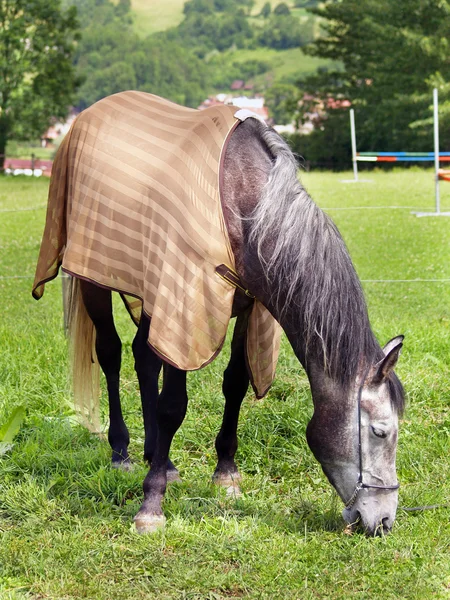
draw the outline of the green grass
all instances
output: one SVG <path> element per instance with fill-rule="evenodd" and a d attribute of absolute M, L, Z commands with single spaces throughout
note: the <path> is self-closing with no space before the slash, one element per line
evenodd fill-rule
<path fill-rule="evenodd" d="M 159 31 L 163 31 L 171 27 L 175 27 L 183 20 L 183 7 L 186 0 L 131 0 L 131 4 L 134 15 L 134 28 L 136 32 L 143 37 Z M 252 15 L 258 15 L 267 0 L 256 0 L 252 11 Z M 304 16 L 308 14 L 304 9 L 293 9 L 293 13 L 297 16 Z M 273 9 L 279 2 L 278 0 L 270 0 Z M 294 6 L 289 1 L 288 6 Z"/>
<path fill-rule="evenodd" d="M 385 538 L 368 539 L 361 535 L 346 536 L 340 513 L 342 506 L 307 447 L 304 433 L 312 409 L 307 379 L 284 341 L 277 378 L 268 398 L 256 402 L 249 393 L 240 421 L 238 460 L 243 476 L 244 497 L 230 501 L 209 482 L 215 463 L 213 440 L 221 422 L 221 375 L 229 353 L 227 348 L 211 366 L 189 376 L 190 403 L 186 420 L 175 439 L 172 456 L 185 480 L 168 488 L 164 509 L 168 519 L 165 531 L 142 537 L 133 532 L 132 519 L 140 504 L 142 480 L 146 471 L 141 459 L 143 440 L 137 385 L 132 365 L 131 343 L 134 329 L 120 304 L 116 302 L 118 327 L 124 342 L 122 383 L 124 413 L 131 432 L 131 453 L 137 467 L 133 473 L 120 473 L 109 468 L 109 449 L 106 440 L 91 435 L 74 421 L 67 375 L 67 347 L 63 332 L 60 280 L 48 284 L 42 301 L 32 300 L 30 289 L 44 221 L 47 180 L 0 178 L 0 427 L 16 406 L 25 405 L 28 414 L 11 450 L 0 459 L 0 599 L 115 599 L 334 598 L 409 599 L 450 598 L 450 533 L 448 508 L 420 513 L 399 512 L 394 532 Z M 351 174 L 304 173 L 301 178 L 315 200 L 333 216 L 343 234 L 364 285 L 373 327 L 381 342 L 399 333 L 407 334 L 398 372 L 408 392 L 408 408 L 400 430 L 398 457 L 401 506 L 448 503 L 450 499 L 449 443 L 450 439 L 450 282 L 371 282 L 388 279 L 450 279 L 450 219 L 418 218 L 410 214 L 410 207 L 434 209 L 432 172 L 412 170 L 370 173 L 371 183 L 342 184 Z M 441 184 L 442 207 L 450 211 L 450 185 Z M 359 209 L 397 205 L 398 209 Z"/>
<path fill-rule="evenodd" d="M 6 154 L 7 158 L 27 159 L 31 160 L 33 153 L 36 159 L 52 160 L 56 151 L 55 148 L 43 148 L 38 141 L 30 143 L 22 142 L 12 140 L 8 142 L 6 149 Z"/>
<path fill-rule="evenodd" d="M 186 0 L 165 0 L 164 2 L 152 0 L 132 0 L 131 4 L 134 15 L 134 29 L 139 35 L 143 37 L 159 31 L 163 31 L 171 27 L 175 27 L 183 20 L 183 7 Z"/>
<path fill-rule="evenodd" d="M 332 68 L 334 63 L 327 60 L 305 55 L 300 48 L 295 48 L 287 50 L 277 50 L 265 48 L 228 51 L 226 54 L 231 58 L 233 62 L 244 62 L 252 60 L 258 60 L 267 62 L 272 66 L 268 72 L 254 78 L 254 82 L 258 85 L 265 81 L 266 83 L 272 82 L 290 82 L 295 83 L 300 77 L 315 72 L 317 68 L 325 66 Z"/>

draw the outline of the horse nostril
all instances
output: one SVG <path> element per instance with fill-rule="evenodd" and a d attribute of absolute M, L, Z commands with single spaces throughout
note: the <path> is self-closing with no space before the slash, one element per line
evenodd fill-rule
<path fill-rule="evenodd" d="M 386 532 L 390 532 L 392 528 L 392 525 L 390 520 L 389 517 L 386 517 L 382 519 L 382 523 L 383 531 Z"/>

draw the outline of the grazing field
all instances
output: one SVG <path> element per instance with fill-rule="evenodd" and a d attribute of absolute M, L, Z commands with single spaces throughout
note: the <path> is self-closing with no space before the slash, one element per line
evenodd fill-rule
<path fill-rule="evenodd" d="M 286 50 L 277 50 L 263 47 L 255 49 L 231 50 L 225 52 L 226 56 L 230 58 L 232 62 L 243 63 L 254 60 L 267 62 L 270 66 L 268 72 L 255 76 L 252 80 L 257 86 L 269 81 L 284 83 L 288 82 L 295 83 L 300 78 L 313 73 L 320 67 L 327 67 L 330 69 L 339 67 L 338 63 L 325 59 L 309 56 L 304 53 L 301 48 L 294 48 Z"/>
<path fill-rule="evenodd" d="M 143 37 L 159 31 L 163 31 L 171 27 L 175 27 L 183 20 L 183 6 L 187 0 L 164 0 L 164 2 L 155 0 L 131 0 L 131 5 L 134 16 L 134 29 L 136 33 Z M 267 0 L 256 0 L 251 13 L 254 16 L 258 15 Z M 310 14 L 303 9 L 297 9 L 293 8 L 293 3 L 288 2 L 288 5 L 293 9 L 293 13 L 297 16 L 304 16 Z M 278 0 L 270 0 L 273 9 L 279 3 Z"/>
<path fill-rule="evenodd" d="M 163 31 L 171 27 L 175 27 L 183 20 L 183 6 L 186 0 L 166 0 L 162 2 L 143 0 L 132 0 L 131 4 L 134 18 L 134 29 L 136 33 L 143 37 L 159 31 Z"/>
<path fill-rule="evenodd" d="M 75 424 L 66 372 L 67 350 L 63 329 L 60 279 L 48 284 L 43 300 L 33 301 L 30 289 L 44 221 L 47 181 L 0 178 L 0 427 L 17 406 L 26 406 L 26 417 L 11 449 L 0 457 L 0 599 L 223 599 L 227 598 L 300 599 L 332 598 L 409 599 L 450 598 L 450 372 L 450 218 L 418 218 L 410 214 L 411 208 L 434 209 L 432 171 L 400 171 L 372 173 L 370 183 L 343 184 L 350 174 L 307 173 L 301 176 L 312 197 L 334 217 L 347 243 L 366 293 L 373 327 L 381 343 L 400 332 L 406 335 L 404 350 L 397 371 L 408 393 L 408 408 L 401 424 L 398 457 L 401 507 L 447 505 L 423 512 L 400 511 L 393 533 L 386 537 L 369 539 L 360 534 L 347 535 L 340 514 L 342 505 L 306 446 L 305 429 L 312 409 L 307 379 L 284 341 L 276 383 L 262 402 L 247 395 L 239 427 L 240 443 L 237 458 L 243 477 L 243 498 L 231 500 L 209 482 L 215 465 L 214 440 L 222 416 L 221 374 L 226 364 L 228 349 L 210 366 L 189 376 L 190 403 L 186 420 L 175 439 L 171 455 L 184 480 L 169 487 L 165 500 L 166 530 L 141 537 L 133 531 L 132 518 L 140 506 L 142 481 L 147 469 L 142 461 L 143 431 L 131 350 L 133 328 L 122 306 L 117 303 L 118 326 L 123 338 L 123 406 L 132 437 L 131 452 L 136 467 L 131 474 L 110 469 L 108 443 Z M 443 207 L 450 211 L 450 183 L 441 185 Z"/>

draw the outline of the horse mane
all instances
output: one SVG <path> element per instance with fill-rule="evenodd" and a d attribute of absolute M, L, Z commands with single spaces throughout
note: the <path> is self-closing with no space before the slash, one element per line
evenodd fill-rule
<path fill-rule="evenodd" d="M 271 301 L 281 321 L 294 329 L 304 347 L 306 362 L 312 356 L 326 372 L 345 387 L 353 383 L 361 369 L 381 359 L 383 353 L 371 329 L 366 304 L 361 285 L 342 237 L 333 222 L 312 200 L 297 178 L 297 162 L 288 145 L 273 129 L 261 126 L 258 131 L 273 158 L 271 171 L 261 197 L 252 214 L 249 225 L 249 243 L 255 247 L 266 278 L 273 290 Z M 394 393 L 396 406 L 401 409 L 400 394 Z M 394 392 L 398 386 L 392 382 Z"/>

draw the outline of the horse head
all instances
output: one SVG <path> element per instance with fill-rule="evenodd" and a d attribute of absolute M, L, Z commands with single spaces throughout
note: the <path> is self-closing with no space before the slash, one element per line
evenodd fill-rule
<path fill-rule="evenodd" d="M 310 376 L 315 409 L 307 430 L 308 444 L 330 482 L 335 488 L 345 505 L 343 517 L 351 525 L 359 524 L 369 535 L 388 533 L 392 528 L 396 514 L 398 499 L 398 483 L 395 464 L 398 432 L 398 417 L 404 403 L 402 385 L 393 371 L 398 359 L 402 345 L 403 336 L 398 336 L 387 343 L 383 350 L 384 357 L 367 367 L 350 388 L 350 392 L 334 382 L 331 378 Z"/>

